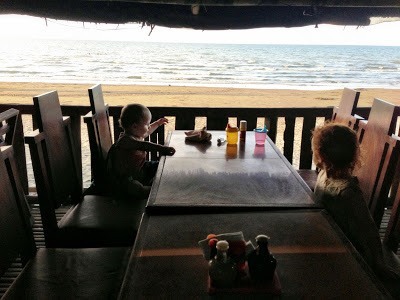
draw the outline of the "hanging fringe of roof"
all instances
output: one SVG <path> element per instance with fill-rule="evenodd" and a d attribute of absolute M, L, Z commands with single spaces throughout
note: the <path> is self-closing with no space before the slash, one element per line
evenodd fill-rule
<path fill-rule="evenodd" d="M 335 1 L 331 0 L 321 1 L 316 0 L 310 1 L 302 0 L 298 1 L 290 0 L 285 2 L 293 5 L 268 5 L 274 3 L 283 3 L 282 1 L 262 0 L 218 0 L 195 1 L 191 0 L 144 0 L 136 1 L 132 0 L 116 1 L 48 0 L 0 0 L 0 14 L 21 14 L 47 18 L 85 22 L 121 24 L 128 23 L 140 23 L 176 28 L 190 28 L 204 30 L 242 29 L 265 27 L 296 27 L 322 24 L 345 25 L 366 26 L 371 24 L 371 17 L 376 23 L 377 18 L 400 18 L 400 1 L 381 0 L 378 5 L 370 5 L 371 1 L 361 0 L 366 6 L 354 5 L 360 1 Z M 332 5 L 341 2 L 351 6 Z"/>

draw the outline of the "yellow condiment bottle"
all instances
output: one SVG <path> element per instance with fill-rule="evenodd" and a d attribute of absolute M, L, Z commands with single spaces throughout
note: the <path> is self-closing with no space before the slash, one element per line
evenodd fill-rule
<path fill-rule="evenodd" d="M 232 127 L 228 125 L 226 128 L 227 145 L 228 144 L 237 144 L 238 142 L 238 131 L 239 131 L 238 127 Z"/>

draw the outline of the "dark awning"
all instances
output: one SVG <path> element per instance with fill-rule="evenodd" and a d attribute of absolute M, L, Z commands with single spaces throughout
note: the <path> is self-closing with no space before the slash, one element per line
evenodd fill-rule
<path fill-rule="evenodd" d="M 347 25 L 365 26 L 371 24 L 371 18 L 380 18 L 384 20 L 390 18 L 400 18 L 400 0 L 384 0 L 378 1 L 360 0 L 339 1 L 329 0 L 324 1 L 312 0 L 289 0 L 285 1 L 277 0 L 172 0 L 126 0 L 122 1 L 74 0 L 0 0 L 0 14 L 21 14 L 49 18 L 76 21 L 120 24 L 132 22 L 176 28 L 213 29 L 242 29 L 264 27 L 295 27 L 322 24 Z"/>

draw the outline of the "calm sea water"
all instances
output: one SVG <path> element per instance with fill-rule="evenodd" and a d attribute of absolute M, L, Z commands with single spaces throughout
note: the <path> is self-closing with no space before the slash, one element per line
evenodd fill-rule
<path fill-rule="evenodd" d="M 348 87 L 352 88 L 373 87 L 400 88 L 400 47 L 360 46 L 268 45 L 183 44 L 97 41 L 41 40 L 9 40 L 0 43 L 0 81 L 84 83 L 133 84 L 156 84 L 272 88 L 328 89 Z"/>

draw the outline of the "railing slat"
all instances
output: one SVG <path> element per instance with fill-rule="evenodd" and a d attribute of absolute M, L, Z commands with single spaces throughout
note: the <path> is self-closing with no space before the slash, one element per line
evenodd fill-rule
<path fill-rule="evenodd" d="M 293 161 L 294 139 L 295 135 L 295 120 L 297 120 L 293 117 L 286 117 L 285 120 L 284 140 L 284 144 L 283 153 L 284 155 L 291 164 Z"/>
<path fill-rule="evenodd" d="M 299 168 L 302 169 L 311 169 L 312 163 L 311 139 L 312 133 L 312 129 L 315 127 L 316 123 L 316 117 L 314 116 L 305 116 L 303 120 L 302 136 L 301 143 L 301 147 L 300 164 Z"/>

